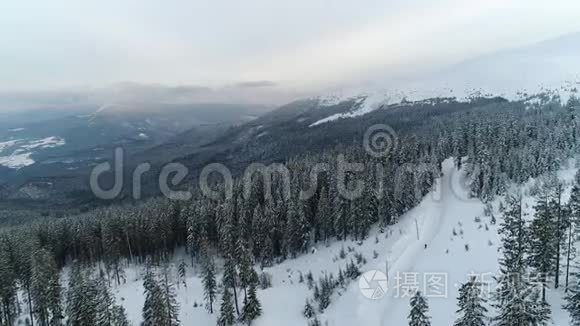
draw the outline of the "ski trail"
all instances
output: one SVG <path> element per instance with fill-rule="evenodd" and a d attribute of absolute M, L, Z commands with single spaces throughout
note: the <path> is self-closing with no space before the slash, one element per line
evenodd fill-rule
<path fill-rule="evenodd" d="M 399 241 L 397 247 L 406 247 L 406 249 L 398 251 L 399 253 L 390 265 L 389 272 L 389 291 L 384 299 L 382 299 L 383 311 L 381 315 L 381 320 L 378 325 L 389 325 L 390 316 L 396 312 L 391 308 L 394 308 L 393 300 L 401 300 L 400 295 L 395 289 L 399 281 L 395 278 L 397 273 L 414 272 L 414 267 L 418 258 L 425 250 L 429 250 L 429 246 L 440 232 L 445 220 L 449 200 L 452 194 L 451 189 L 451 178 L 453 174 L 458 172 L 454 168 L 452 161 L 446 161 L 444 165 L 443 176 L 439 180 L 434 192 L 430 193 L 416 210 L 415 214 L 410 214 L 409 218 L 414 218 L 418 221 L 421 221 L 419 232 L 419 240 L 411 241 Z M 427 244 L 427 249 L 423 246 Z"/>
<path fill-rule="evenodd" d="M 329 325 L 351 325 L 356 324 L 374 326 L 388 325 L 389 316 L 397 311 L 392 310 L 401 300 L 394 291 L 396 283 L 395 275 L 399 272 L 412 272 L 416 258 L 425 251 L 424 244 L 429 245 L 439 232 L 445 218 L 447 207 L 445 202 L 451 194 L 450 187 L 451 176 L 455 173 L 452 160 L 446 160 L 443 165 L 443 177 L 436 180 L 434 190 L 425 197 L 420 204 L 401 217 L 398 223 L 390 227 L 387 231 L 391 234 L 384 243 L 383 252 L 379 255 L 387 259 L 380 259 L 378 263 L 370 264 L 362 271 L 376 270 L 385 272 L 388 263 L 388 290 L 385 296 L 378 300 L 372 300 L 365 297 L 360 292 L 358 282 L 354 282 L 350 284 L 344 296 L 331 306 L 331 310 L 342 311 L 346 310 L 354 312 L 346 316 L 338 312 L 340 318 L 336 318 L 336 313 L 327 313 Z M 416 222 L 419 228 L 419 239 L 417 239 Z"/>

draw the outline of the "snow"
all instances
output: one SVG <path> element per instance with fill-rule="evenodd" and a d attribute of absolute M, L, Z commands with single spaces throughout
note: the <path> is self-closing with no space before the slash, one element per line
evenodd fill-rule
<path fill-rule="evenodd" d="M 580 75 L 550 83 L 545 83 L 523 87 L 490 87 L 480 86 L 476 83 L 464 82 L 457 82 L 452 87 L 450 83 L 434 82 L 430 84 L 422 80 L 411 84 L 394 87 L 356 93 L 352 91 L 344 91 L 347 96 L 337 95 L 324 95 L 319 98 L 319 107 L 333 106 L 346 101 L 356 101 L 351 109 L 343 113 L 337 113 L 321 119 L 311 124 L 311 127 L 341 119 L 358 117 L 367 114 L 385 106 L 396 104 L 401 104 L 403 100 L 408 101 L 435 104 L 437 99 L 453 98 L 461 102 L 466 102 L 476 97 L 492 97 L 499 96 L 511 101 L 521 101 L 531 107 L 537 107 L 549 100 L 554 100 L 564 104 L 573 96 L 579 97 Z"/>
<path fill-rule="evenodd" d="M 342 114 L 335 114 L 314 122 L 313 126 L 343 118 L 351 118 L 371 112 L 382 104 L 398 104 L 403 99 L 414 102 L 428 99 L 453 97 L 460 101 L 466 101 L 474 97 L 485 97 L 500 96 L 513 101 L 526 100 L 531 94 L 547 94 L 551 96 L 557 96 L 562 103 L 566 103 L 571 96 L 578 96 L 580 89 L 580 32 L 558 38 L 514 49 L 507 49 L 451 65 L 443 69 L 428 72 L 402 79 L 392 78 L 386 73 L 387 79 L 379 78 L 359 84 L 344 86 L 330 90 L 318 97 L 320 107 L 324 107 L 336 105 L 347 100 L 369 97 L 361 107 Z"/>
<path fill-rule="evenodd" d="M 12 155 L 8 156 L 4 156 L 0 157 L 0 166 L 4 166 L 13 169 L 17 169 L 34 164 L 35 162 L 30 156 L 33 154 L 29 152 L 20 152 L 17 149 Z"/>
<path fill-rule="evenodd" d="M 18 140 L 10 140 L 2 142 L 0 142 L 0 153 L 5 149 L 15 146 L 20 140 L 16 139 Z"/>
<path fill-rule="evenodd" d="M 13 152 L 9 155 L 0 156 L 0 166 L 4 166 L 13 169 L 17 169 L 34 164 L 35 162 L 31 157 L 35 150 L 39 150 L 53 148 L 65 145 L 66 144 L 65 139 L 56 136 L 52 136 L 41 139 L 33 140 L 17 139 L 0 142 L 0 154 L 8 154 L 4 151 L 10 150 Z"/>
<path fill-rule="evenodd" d="M 3 152 L 8 152 L 12 151 L 10 155 L 6 155 L 0 156 L 0 166 L 7 167 L 13 169 L 18 169 L 35 163 L 30 157 L 32 153 L 31 152 L 27 152 L 22 149 L 17 147 L 23 140 L 21 139 L 15 139 L 2 142 L 0 142 L 0 154 L 8 154 Z"/>
<path fill-rule="evenodd" d="M 26 145 L 20 146 L 23 148 L 28 150 L 40 148 L 52 148 L 65 145 L 66 143 L 64 139 L 59 137 L 53 136 L 42 139 L 31 141 Z"/>
<path fill-rule="evenodd" d="M 431 311 L 442 312 L 433 316 L 433 325 L 453 325 L 455 307 L 456 287 L 449 286 L 466 281 L 468 273 L 477 272 L 494 272 L 497 264 L 497 255 L 495 247 L 488 247 L 488 239 L 497 244 L 495 228 L 478 230 L 473 221 L 474 215 L 483 215 L 483 204 L 476 200 L 469 199 L 465 190 L 460 187 L 462 175 L 453 169 L 452 161 L 447 160 L 444 165 L 444 177 L 438 181 L 435 191 L 426 197 L 421 204 L 406 214 L 390 231 L 394 231 L 394 236 L 385 240 L 383 251 L 376 262 L 367 266 L 366 270 L 374 269 L 384 272 L 388 261 L 389 289 L 384 299 L 370 300 L 362 295 L 356 283 L 351 284 L 347 292 L 325 313 L 330 325 L 351 325 L 356 324 L 379 325 L 402 325 L 406 324 L 410 296 L 404 291 L 403 286 L 416 286 L 425 293 L 424 278 L 435 274 L 446 275 L 448 280 L 445 287 L 448 292 L 446 298 L 430 301 Z M 462 222 L 465 227 L 463 238 L 459 236 L 452 238 L 453 227 L 459 231 L 458 222 Z M 407 284 L 400 278 L 417 277 L 417 284 Z M 467 238 L 473 249 L 468 252 L 464 251 L 467 242 Z M 419 240 L 416 231 L 417 225 L 419 230 Z"/>
<path fill-rule="evenodd" d="M 350 118 L 364 115 L 369 113 L 386 105 L 399 103 L 403 98 L 400 93 L 390 93 L 384 90 L 376 90 L 372 91 L 368 91 L 354 95 L 332 95 L 324 96 L 319 99 L 319 107 L 336 105 L 346 101 L 355 101 L 350 111 L 343 113 L 337 113 L 317 121 L 311 124 L 310 127 L 312 127 L 339 119 Z"/>
<path fill-rule="evenodd" d="M 404 285 L 414 287 L 413 283 L 404 284 L 403 275 L 417 275 L 417 288 L 427 295 L 433 325 L 452 325 L 456 317 L 458 287 L 472 275 L 478 276 L 480 281 L 490 282 L 488 289 L 493 289 L 492 275 L 498 271 L 498 247 L 501 242 L 496 228 L 484 214 L 484 204 L 480 201 L 469 197 L 463 172 L 455 170 L 451 158 L 443 162 L 443 176 L 437 181 L 433 191 L 424 198 L 419 205 L 401 217 L 397 223 L 390 226 L 382 233 L 377 229 L 372 230 L 367 240 L 358 243 L 350 240 L 315 245 L 309 253 L 263 270 L 272 276 L 272 288 L 257 291 L 263 310 L 263 315 L 255 321 L 254 326 L 291 326 L 308 324 L 302 313 L 306 299 L 312 296 L 305 283 L 299 283 L 300 274 L 305 275 L 310 271 L 316 280 L 325 273 L 333 273 L 336 277 L 339 267 L 344 268 L 356 252 L 363 254 L 367 261 L 360 272 L 375 270 L 385 272 L 388 265 L 388 290 L 384 298 L 376 300 L 367 299 L 359 289 L 358 281 L 353 281 L 344 289 L 333 295 L 332 302 L 319 319 L 330 326 L 375 325 L 379 326 L 406 325 L 410 298 L 403 290 Z M 183 325 L 215 325 L 221 299 L 217 298 L 212 316 L 205 309 L 202 283 L 195 268 L 187 267 L 187 287 L 181 286 L 176 289 L 177 299 L 180 304 L 180 319 Z M 144 300 L 142 282 L 142 267 L 127 268 L 127 283 L 113 289 L 117 299 L 125 308 L 129 318 L 135 326 L 139 324 Z M 563 292 L 551 289 L 548 293 L 548 299 L 552 306 L 553 325 L 568 325 L 568 314 L 562 310 Z M 447 293 L 437 297 L 423 288 L 430 282 L 424 282 L 424 277 L 433 273 L 447 277 L 444 287 Z M 533 179 L 520 189 L 525 195 L 523 204 L 528 213 L 532 213 L 534 200 L 528 193 L 534 183 Z M 577 169 L 565 167 L 558 172 L 558 177 L 568 183 L 565 200 L 569 197 L 570 183 Z M 176 275 L 176 267 L 182 259 L 189 262 L 181 248 L 175 255 L 172 273 Z M 492 203 L 498 226 L 502 220 L 498 210 L 501 197 Z M 346 258 L 340 259 L 339 254 L 343 247 L 347 252 Z M 573 160 L 566 166 L 575 166 Z M 241 306 L 243 297 L 238 294 Z M 372 257 L 376 250 L 378 257 Z M 194 301 L 199 305 L 194 308 Z"/>

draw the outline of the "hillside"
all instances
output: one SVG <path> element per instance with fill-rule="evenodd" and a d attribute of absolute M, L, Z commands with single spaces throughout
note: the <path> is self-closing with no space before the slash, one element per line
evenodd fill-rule
<path fill-rule="evenodd" d="M 307 319 L 301 314 L 306 300 L 312 296 L 312 291 L 308 289 L 307 282 L 299 279 L 311 272 L 315 279 L 327 273 L 335 274 L 358 254 L 362 254 L 367 262 L 360 267 L 361 273 L 376 270 L 384 273 L 387 266 L 389 278 L 387 294 L 376 300 L 370 299 L 362 292 L 358 278 L 336 292 L 332 297 L 330 306 L 318 318 L 332 326 L 348 326 L 362 323 L 370 325 L 406 325 L 410 295 L 406 292 L 416 288 L 429 292 L 428 297 L 433 325 L 452 325 L 455 319 L 456 301 L 459 286 L 464 283 L 474 274 L 483 283 L 484 295 L 491 300 L 491 293 L 496 287 L 493 277 L 498 271 L 498 246 L 500 242 L 497 227 L 484 212 L 485 205 L 479 200 L 471 198 L 465 182 L 465 173 L 455 169 L 451 160 L 445 160 L 443 170 L 443 177 L 437 181 L 434 191 L 426 195 L 420 204 L 400 218 L 398 222 L 381 231 L 375 227 L 365 241 L 334 241 L 327 245 L 319 244 L 312 247 L 309 253 L 262 270 L 272 276 L 272 287 L 258 293 L 265 314 L 254 323 L 258 326 L 268 326 L 274 324 L 284 326 L 307 325 Z M 187 268 L 187 288 L 180 284 L 177 288 L 177 299 L 181 308 L 180 319 L 184 325 L 202 324 L 211 325 L 216 323 L 217 314 L 210 315 L 203 307 L 204 297 L 199 267 Z M 143 268 L 131 267 L 127 271 L 127 283 L 113 289 L 118 301 L 123 304 L 131 321 L 136 325 L 142 320 L 141 311 L 144 302 L 142 282 Z M 563 291 L 550 289 L 548 296 L 552 309 L 552 324 L 557 325 L 567 325 L 569 319 L 568 314 L 561 310 Z M 566 183 L 568 195 L 576 168 L 566 167 L 558 172 L 560 180 Z M 177 268 L 181 261 L 189 259 L 179 251 L 170 264 L 172 278 L 178 283 Z M 524 201 L 527 212 L 533 213 L 534 198 L 527 194 Z M 492 203 L 498 225 L 502 222 L 498 209 L 502 198 Z M 528 193 L 533 181 L 524 186 L 512 189 Z M 444 277 L 442 285 L 430 277 Z M 341 251 L 346 251 L 345 257 L 341 257 Z M 494 310 L 490 306 L 490 317 Z"/>

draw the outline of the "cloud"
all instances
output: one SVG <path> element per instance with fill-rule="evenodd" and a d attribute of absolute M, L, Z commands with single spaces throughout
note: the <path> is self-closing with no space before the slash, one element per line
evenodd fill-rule
<path fill-rule="evenodd" d="M 270 87 L 274 87 L 278 86 L 278 83 L 271 81 L 265 80 L 261 80 L 263 81 L 252 81 L 240 82 L 234 85 L 237 87 L 242 88 L 255 88 Z"/>
<path fill-rule="evenodd" d="M 112 106 L 129 110 L 136 110 L 154 107 L 157 104 L 167 104 L 176 105 L 209 103 L 232 104 L 250 104 L 272 106 L 280 105 L 296 99 L 314 95 L 314 93 L 294 90 L 288 87 L 277 87 L 281 84 L 270 81 L 248 81 L 220 87 L 212 87 L 197 85 L 171 85 L 130 82 L 124 82 L 98 88 L 79 88 L 66 90 L 13 92 L 5 91 L 0 93 L 0 111 L 20 110 L 46 108 L 57 109 L 67 109 L 81 106 L 94 107 L 105 107 Z"/>
<path fill-rule="evenodd" d="M 427 0 L 366 0 L 361 2 L 349 0 L 319 1 L 306 0 L 280 1 L 263 0 L 225 1 L 175 0 L 170 4 L 160 0 L 124 1 L 110 0 L 90 1 L 55 0 L 31 6 L 30 1 L 0 1 L 0 90 L 71 88 L 86 85 L 102 88 L 120 81 L 129 80 L 143 84 L 135 89 L 126 88 L 114 96 L 144 98 L 167 98 L 171 101 L 228 96 L 222 100 L 233 101 L 240 98 L 246 101 L 257 101 L 259 96 L 271 104 L 294 93 L 318 92 L 327 88 L 379 78 L 405 77 L 506 48 L 526 45 L 580 29 L 578 14 L 580 2 L 576 0 L 493 0 L 485 1 L 443 0 L 435 2 Z"/>

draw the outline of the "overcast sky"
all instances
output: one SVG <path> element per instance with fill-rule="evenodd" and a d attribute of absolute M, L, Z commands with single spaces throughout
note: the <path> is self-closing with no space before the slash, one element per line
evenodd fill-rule
<path fill-rule="evenodd" d="M 64 89 L 72 87 L 99 87 L 122 81 L 171 85 L 192 85 L 208 87 L 235 86 L 239 88 L 274 87 L 297 90 L 316 90 L 379 76 L 397 77 L 428 70 L 501 49 L 529 44 L 568 33 L 580 31 L 580 0 L 541 1 L 535 0 L 438 0 L 294 0 L 288 1 L 266 0 L 55 0 L 2 0 L 0 4 L 0 92 L 10 92 L 15 90 Z"/>

